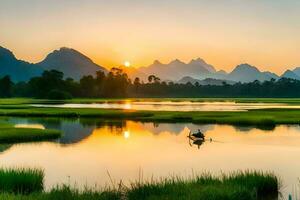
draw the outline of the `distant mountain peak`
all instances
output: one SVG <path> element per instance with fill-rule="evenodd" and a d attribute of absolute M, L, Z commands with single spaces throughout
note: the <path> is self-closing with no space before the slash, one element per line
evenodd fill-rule
<path fill-rule="evenodd" d="M 72 48 L 66 47 L 62 47 L 58 50 L 65 51 L 71 51 L 69 50 L 74 51 L 74 49 Z"/>
<path fill-rule="evenodd" d="M 282 75 L 281 77 L 284 78 L 296 79 L 299 80 L 300 78 L 297 74 L 290 70 L 286 70 Z"/>
<path fill-rule="evenodd" d="M 207 64 L 204 60 L 199 57 L 196 59 L 192 59 L 190 62 L 190 64 L 196 63 Z"/>
<path fill-rule="evenodd" d="M 162 65 L 162 64 L 159 60 L 155 60 L 153 63 L 153 65 Z"/>
<path fill-rule="evenodd" d="M 9 75 L 14 82 L 25 81 L 26 81 L 33 77 L 38 76 L 44 71 L 33 64 L 20 60 L 19 60 L 14 56 L 13 52 L 1 46 L 0 47 L 0 78 L 4 76 Z"/>
<path fill-rule="evenodd" d="M 14 56 L 13 52 L 8 49 L 1 46 L 0 47 L 0 59 L 6 59 L 4 60 L 10 59 L 8 60 L 15 59 L 16 59 L 15 54 Z"/>
<path fill-rule="evenodd" d="M 224 75 L 228 73 L 224 70 L 220 70 L 218 71 L 217 72 L 217 73 L 221 74 L 225 74 Z"/>
<path fill-rule="evenodd" d="M 55 50 L 51 53 L 47 55 L 47 56 L 42 62 L 38 63 L 43 69 L 48 70 L 54 69 L 60 71 L 64 73 L 66 77 L 71 77 L 78 80 L 79 79 L 83 76 L 86 75 L 95 75 L 96 71 L 97 71 L 101 70 L 106 72 L 107 70 L 104 68 L 94 63 L 91 59 L 80 52 L 74 49 L 65 47 L 63 47 L 58 50 Z"/>
<path fill-rule="evenodd" d="M 251 65 L 247 63 L 242 63 L 244 64 L 237 65 L 235 69 L 233 70 L 251 70 L 255 71 L 260 72 L 257 67 Z"/>
<path fill-rule="evenodd" d="M 296 75 L 300 77 L 300 67 L 296 67 L 293 71 Z"/>
<path fill-rule="evenodd" d="M 186 64 L 178 59 L 176 59 L 172 61 L 168 64 L 170 65 L 175 64 Z"/>
<path fill-rule="evenodd" d="M 72 48 L 64 47 L 59 48 L 61 49 L 55 50 L 51 53 L 47 55 L 49 56 L 46 57 L 54 56 L 61 57 L 65 56 L 63 57 L 82 57 L 80 58 L 85 59 L 91 62 L 93 61 L 88 57 L 80 52 Z"/>
<path fill-rule="evenodd" d="M 251 82 L 256 80 L 260 81 L 264 81 L 269 80 L 272 78 L 276 78 L 276 76 L 270 73 L 266 72 L 261 72 L 258 68 L 247 63 L 246 63 L 236 66 L 236 67 L 232 72 L 228 74 L 228 79 L 236 81 L 245 82 Z"/>

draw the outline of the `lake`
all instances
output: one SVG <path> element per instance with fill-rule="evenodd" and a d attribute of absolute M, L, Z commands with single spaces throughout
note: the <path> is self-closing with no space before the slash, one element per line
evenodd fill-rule
<path fill-rule="evenodd" d="M 48 128 L 63 130 L 64 134 L 59 140 L 49 142 L 27 143 L 1 147 L 0 160 L 1 166 L 13 167 L 12 166 L 40 167 L 45 169 L 45 186 L 49 188 L 61 183 L 75 184 L 80 187 L 86 186 L 96 186 L 100 187 L 111 185 L 110 175 L 115 182 L 122 180 L 125 184 L 138 179 L 148 180 L 155 178 L 177 175 L 188 177 L 196 173 L 211 172 L 215 174 L 237 170 L 253 169 L 273 172 L 282 178 L 283 184 L 282 191 L 291 193 L 297 185 L 300 174 L 300 127 L 296 125 L 291 126 L 281 125 L 269 130 L 263 130 L 253 127 L 242 127 L 227 125 L 200 125 L 188 123 L 145 123 L 130 121 L 104 121 L 96 119 L 73 119 L 66 120 L 55 118 L 20 118 L 10 117 L 1 119 L 21 127 Z M 195 144 L 187 137 L 190 131 L 195 131 L 199 129 L 203 131 L 208 139 L 213 139 L 200 145 Z"/>
<path fill-rule="evenodd" d="M 32 106 L 37 107 L 43 107 L 66 108 L 87 108 L 110 109 L 138 110 L 151 111 L 245 111 L 253 109 L 281 108 L 288 108 L 299 109 L 300 105 L 295 104 L 275 103 L 239 103 L 231 101 L 217 102 L 202 102 L 180 101 L 176 102 L 170 101 L 125 101 L 123 102 L 114 102 L 92 103 L 83 103 L 77 104 L 73 103 L 63 104 L 32 104 Z"/>

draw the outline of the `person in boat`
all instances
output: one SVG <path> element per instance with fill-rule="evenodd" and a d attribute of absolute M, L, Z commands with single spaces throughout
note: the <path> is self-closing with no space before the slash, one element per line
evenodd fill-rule
<path fill-rule="evenodd" d="M 205 136 L 200 130 L 199 128 L 197 133 L 193 133 L 192 136 L 196 138 L 205 139 Z"/>

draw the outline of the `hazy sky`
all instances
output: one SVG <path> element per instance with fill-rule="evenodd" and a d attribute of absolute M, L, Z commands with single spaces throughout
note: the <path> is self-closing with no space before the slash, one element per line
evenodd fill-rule
<path fill-rule="evenodd" d="M 12 50 L 18 58 L 34 62 L 40 61 L 51 51 L 63 46 L 75 48 L 90 57 L 98 64 L 109 67 L 122 64 L 127 59 L 135 66 L 150 65 L 156 58 L 166 63 L 176 58 L 188 62 L 190 59 L 200 57 L 217 68 L 229 71 L 238 64 L 246 62 L 256 66 L 263 70 L 271 70 L 281 74 L 285 69 L 300 66 L 300 0 L 138 0 L 20 0 L 0 0 L 0 45 Z"/>

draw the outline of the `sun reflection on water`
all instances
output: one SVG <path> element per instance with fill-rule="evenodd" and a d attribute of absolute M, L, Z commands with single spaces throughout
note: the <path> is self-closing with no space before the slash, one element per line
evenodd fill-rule
<path fill-rule="evenodd" d="M 123 134 L 125 139 L 129 139 L 130 135 L 130 132 L 129 131 L 125 131 L 124 134 Z"/>

